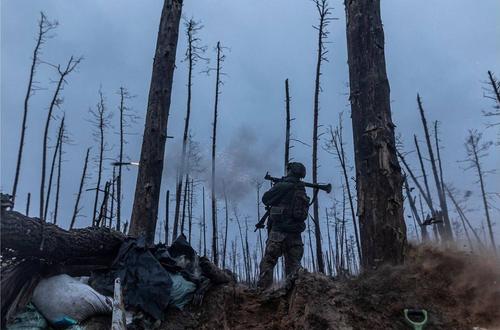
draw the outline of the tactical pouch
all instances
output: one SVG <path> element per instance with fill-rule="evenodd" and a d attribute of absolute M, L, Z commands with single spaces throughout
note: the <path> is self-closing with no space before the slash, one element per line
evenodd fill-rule
<path fill-rule="evenodd" d="M 285 209 L 284 207 L 276 206 L 272 206 L 270 210 L 270 219 L 272 219 L 274 221 L 281 221 L 283 218 L 285 214 Z"/>

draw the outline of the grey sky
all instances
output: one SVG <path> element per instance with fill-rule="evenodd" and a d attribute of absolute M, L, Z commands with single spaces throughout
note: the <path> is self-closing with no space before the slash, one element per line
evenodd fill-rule
<path fill-rule="evenodd" d="M 133 161 L 139 158 L 142 132 L 161 5 L 161 0 L 129 1 L 3 0 L 1 8 L 1 191 L 11 192 L 23 102 L 39 12 L 44 11 L 50 19 L 57 19 L 60 23 L 55 36 L 44 45 L 42 59 L 51 63 L 63 63 L 72 55 L 85 57 L 76 73 L 71 74 L 63 94 L 65 101 L 57 117 L 64 111 L 73 145 L 65 147 L 61 223 L 68 226 L 86 148 L 93 145 L 88 109 L 96 105 L 98 88 L 102 86 L 109 110 L 116 113 L 118 87 L 125 86 L 136 97 L 128 103 L 141 118 L 130 130 L 140 134 L 128 137 L 126 152 Z M 255 194 L 250 185 L 251 178 L 262 177 L 268 169 L 274 175 L 282 174 L 284 122 L 284 79 L 290 78 L 294 137 L 307 142 L 311 141 L 314 70 L 317 34 L 311 26 L 316 24 L 317 16 L 313 2 L 306 0 L 186 0 L 183 12 L 186 19 L 193 17 L 204 25 L 199 36 L 208 47 L 207 56 L 214 60 L 213 48 L 218 40 L 228 47 L 220 109 L 219 143 L 220 165 L 219 177 L 236 176 L 241 185 L 228 185 L 232 198 L 240 203 L 242 213 L 255 217 L 254 206 Z M 474 211 L 474 222 L 483 219 L 473 172 L 464 173 L 457 161 L 466 157 L 463 145 L 468 129 L 473 128 L 483 131 L 485 140 L 498 139 L 496 129 L 487 129 L 480 111 L 491 109 L 491 102 L 482 96 L 487 69 L 500 75 L 500 3 L 496 0 L 443 0 L 435 1 L 381 1 L 386 40 L 386 60 L 391 88 L 392 110 L 397 129 L 410 150 L 413 133 L 424 138 L 416 106 L 416 92 L 421 94 L 429 119 L 441 121 L 444 166 L 446 179 L 462 191 L 473 190 L 473 198 L 467 207 Z M 326 127 L 337 124 L 338 113 L 344 111 L 345 137 L 350 153 L 352 149 L 348 100 L 348 76 L 343 3 L 331 0 L 335 19 L 330 26 L 328 63 L 323 66 L 320 122 Z M 27 192 L 32 192 L 31 214 L 37 215 L 43 124 L 53 85 L 48 82 L 56 76 L 51 68 L 40 64 L 36 77 L 40 85 L 49 89 L 37 93 L 32 99 L 28 121 L 28 133 L 17 203 L 19 209 L 23 211 Z M 174 190 L 175 160 L 181 141 L 186 95 L 186 65 L 182 60 L 186 44 L 183 26 L 180 36 L 168 133 L 176 138 L 168 141 L 164 187 Z M 192 133 L 204 152 L 207 167 L 212 118 L 214 77 L 199 73 L 194 77 Z M 322 150 L 320 154 L 320 179 L 334 183 L 338 196 L 341 179 L 335 158 Z M 131 167 L 124 175 L 124 218 L 129 217 L 134 190 L 136 169 Z M 291 153 L 294 159 L 309 164 L 312 155 L 309 147 L 296 143 Z M 80 226 L 89 226 L 93 193 L 87 192 L 84 197 Z M 486 169 L 499 169 L 498 147 L 494 147 L 484 161 Z M 487 182 L 488 191 L 498 190 L 499 174 L 491 175 Z M 108 133 L 110 144 L 117 144 L 116 128 Z M 330 198 L 322 197 L 322 207 L 331 206 Z M 58 122 L 54 121 L 51 132 L 53 144 Z M 115 159 L 118 150 L 116 146 L 107 156 Z M 207 68 L 200 62 L 196 73 Z M 499 212 L 494 210 L 494 217 L 498 219 Z"/>

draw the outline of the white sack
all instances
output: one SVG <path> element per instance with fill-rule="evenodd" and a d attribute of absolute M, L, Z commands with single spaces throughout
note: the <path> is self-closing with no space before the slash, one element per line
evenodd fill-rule
<path fill-rule="evenodd" d="M 66 317 L 74 320 L 80 322 L 85 320 L 89 317 L 98 314 L 110 314 L 112 311 L 112 298 L 104 296 L 100 294 L 88 285 L 81 282 L 65 274 L 63 274 L 44 279 L 35 288 L 32 300 L 33 303 L 44 317 L 52 324 L 57 323 Z"/>

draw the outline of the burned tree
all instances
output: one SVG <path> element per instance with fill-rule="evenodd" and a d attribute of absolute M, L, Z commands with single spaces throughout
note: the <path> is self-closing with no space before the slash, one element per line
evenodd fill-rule
<path fill-rule="evenodd" d="M 467 159 L 465 161 L 470 165 L 465 169 L 475 169 L 478 178 L 485 215 L 485 217 L 488 228 L 489 237 L 492 245 L 493 250 L 497 255 L 497 247 L 495 241 L 493 230 L 493 224 L 490 215 L 490 208 L 484 182 L 485 173 L 480 159 L 487 155 L 487 152 L 492 143 L 488 142 L 483 143 L 481 140 L 483 134 L 476 132 L 478 131 L 470 130 L 465 145 L 467 155 Z"/>
<path fill-rule="evenodd" d="M 182 0 L 165 0 L 161 16 L 150 88 L 140 161 L 130 227 L 130 234 L 134 236 L 144 236 L 150 244 L 154 240 L 164 159 L 165 144 L 167 136 L 167 128 L 173 77 L 180 19 L 182 10 Z"/>
<path fill-rule="evenodd" d="M 339 116 L 339 126 L 334 129 L 331 126 L 329 129 L 330 136 L 330 140 L 327 144 L 327 151 L 331 153 L 335 153 L 339 162 L 341 166 L 347 192 L 353 225 L 354 232 L 356 241 L 356 245 L 358 256 L 361 261 L 362 257 L 359 239 L 358 229 L 352 193 L 347 170 L 348 170 L 348 165 L 346 161 L 346 156 L 344 148 L 343 134 L 342 113 Z"/>
<path fill-rule="evenodd" d="M 206 60 L 200 55 L 206 51 L 206 47 L 199 45 L 200 39 L 196 36 L 202 27 L 199 23 L 191 19 L 185 24 L 188 43 L 185 54 L 184 61 L 187 62 L 188 72 L 187 94 L 186 113 L 184 124 L 184 128 L 182 144 L 182 150 L 180 163 L 177 174 L 176 193 L 175 212 L 174 216 L 173 239 L 177 237 L 180 213 L 181 196 L 182 194 L 184 176 L 186 175 L 185 185 L 188 185 L 188 181 L 186 173 L 187 150 L 189 137 L 189 128 L 191 112 L 193 69 L 199 60 Z M 186 194 L 183 198 L 187 198 Z"/>
<path fill-rule="evenodd" d="M 137 118 L 130 113 L 125 101 L 131 98 L 131 97 L 128 91 L 125 87 L 120 87 L 118 94 L 119 94 L 120 98 L 120 103 L 118 108 L 119 114 L 119 145 L 118 164 L 119 162 L 118 170 L 118 174 L 116 178 L 116 230 L 121 231 L 121 216 L 122 212 L 121 208 L 122 194 L 122 165 L 124 162 L 125 153 L 124 155 L 125 134 L 125 128 L 127 128 L 131 122 L 135 122 Z"/>
<path fill-rule="evenodd" d="M 325 40 L 329 33 L 327 30 L 328 25 L 332 18 L 330 17 L 331 13 L 328 2 L 327 0 L 314 0 L 319 17 L 319 24 L 315 28 L 318 32 L 316 65 L 315 74 L 314 104 L 313 107 L 313 126 L 312 149 L 312 183 L 317 185 L 318 167 L 318 145 L 319 135 L 318 131 L 319 125 L 319 97 L 321 89 L 320 83 L 321 71 L 321 66 L 324 61 L 327 61 L 327 56 L 328 51 L 325 46 Z M 318 271 L 324 273 L 324 264 L 321 237 L 321 233 L 319 217 L 319 203 L 316 197 L 313 204 L 313 213 L 315 228 L 316 252 Z"/>
<path fill-rule="evenodd" d="M 417 101 L 422 123 L 424 130 L 428 152 L 431 164 L 434 179 L 442 213 L 445 232 L 444 230 L 446 240 L 453 240 L 453 235 L 451 227 L 451 223 L 449 218 L 447 205 L 446 201 L 446 197 L 443 190 L 443 185 L 441 182 L 439 175 L 437 162 L 434 156 L 430 135 L 427 124 L 427 122 L 421 100 L 420 95 L 417 95 Z"/>
<path fill-rule="evenodd" d="M 74 208 L 72 218 L 71 220 L 69 230 L 73 229 L 76 219 L 80 210 L 79 207 L 80 200 L 84 185 L 85 185 L 86 174 L 87 170 L 89 154 L 90 152 L 90 148 L 88 148 L 86 152 L 86 156 L 84 162 L 84 164 L 80 181 L 79 189 L 77 194 Z"/>
<path fill-rule="evenodd" d="M 284 170 L 285 176 L 287 170 L 288 164 L 290 160 L 290 134 L 291 124 L 290 105 L 289 82 L 288 78 L 285 81 L 285 103 L 286 119 L 285 139 L 284 166 Z M 259 233 L 260 235 L 260 230 Z"/>
<path fill-rule="evenodd" d="M 65 132 L 65 127 L 62 123 L 62 127 L 61 138 L 58 153 L 58 166 L 56 184 L 56 192 L 54 208 L 53 221 L 54 224 L 57 224 L 57 220 L 59 207 L 60 194 L 61 180 L 62 164 L 63 146 L 66 137 Z"/>
<path fill-rule="evenodd" d="M 63 99 L 59 96 L 65 84 L 67 83 L 66 78 L 77 66 L 80 62 L 82 58 L 75 58 L 71 56 L 65 67 L 52 65 L 57 71 L 59 76 L 56 85 L 50 104 L 48 109 L 43 138 L 42 153 L 41 175 L 40 192 L 40 209 L 39 216 L 42 222 L 45 222 L 44 213 L 45 191 L 45 182 L 48 142 L 48 138 L 50 123 L 53 118 L 53 112 L 55 108 L 58 108 L 62 105 Z"/>
<path fill-rule="evenodd" d="M 61 145 L 62 141 L 64 122 L 65 119 L 63 115 L 58 131 L 55 148 L 51 164 L 49 177 L 48 184 L 46 199 L 45 204 L 44 217 L 46 220 L 48 211 L 51 193 L 51 192 L 53 177 L 55 166 L 56 161 L 59 154 L 59 149 Z"/>
<path fill-rule="evenodd" d="M 403 215 L 402 176 L 396 153 L 394 127 L 391 116 L 390 101 L 390 90 L 386 70 L 384 48 L 384 34 L 382 25 L 379 0 L 349 0 L 345 2 L 346 16 L 349 72 L 350 78 L 350 95 L 355 155 L 357 193 L 358 201 L 358 213 L 362 254 L 362 265 L 365 269 L 373 267 L 382 262 L 397 264 L 403 262 L 406 245 L 406 228 Z"/>
<path fill-rule="evenodd" d="M 12 192 L 12 202 L 14 207 L 21 167 L 24 143 L 27 125 L 27 117 L 29 109 L 29 102 L 31 97 L 36 90 L 35 82 L 34 80 L 37 66 L 41 62 L 39 57 L 42 46 L 50 36 L 49 32 L 57 27 L 58 23 L 55 21 L 50 22 L 42 11 L 40 14 L 40 19 L 38 23 L 38 32 L 35 47 L 33 51 L 30 72 L 28 80 L 28 85 L 24 101 L 23 115 L 21 129 L 19 145 L 17 157 L 16 168 Z"/>
<path fill-rule="evenodd" d="M 107 144 L 105 140 L 105 132 L 109 126 L 110 114 L 108 114 L 104 99 L 103 93 L 100 88 L 99 93 L 99 101 L 96 106 L 96 110 L 91 110 L 89 111 L 92 116 L 91 122 L 95 127 L 93 134 L 95 139 L 99 146 L 97 160 L 98 169 L 97 170 L 97 180 L 95 190 L 95 194 L 93 210 L 92 216 L 93 222 L 92 221 L 93 226 L 97 226 L 98 207 L 99 197 L 101 190 L 101 183 L 103 170 L 104 154 L 107 149 Z"/>
<path fill-rule="evenodd" d="M 212 233 L 212 251 L 216 251 L 212 255 L 214 264 L 218 264 L 217 243 L 217 203 L 215 191 L 215 179 L 216 173 L 215 169 L 216 157 L 216 146 L 217 130 L 218 110 L 220 90 L 222 83 L 221 79 L 222 69 L 221 65 L 225 58 L 225 56 L 222 52 L 222 48 L 219 40 L 216 47 L 217 56 L 215 72 L 216 70 L 215 92 L 214 107 L 213 120 L 211 164 L 211 201 Z M 224 244 L 224 255 L 225 255 L 227 240 L 226 236 Z"/>

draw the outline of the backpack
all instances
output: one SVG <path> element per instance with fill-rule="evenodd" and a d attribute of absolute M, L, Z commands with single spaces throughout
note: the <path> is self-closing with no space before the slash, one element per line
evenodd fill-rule
<path fill-rule="evenodd" d="M 307 220 L 309 207 L 310 199 L 307 195 L 305 189 L 302 185 L 297 185 L 299 186 L 295 187 L 292 195 L 291 202 L 289 205 L 290 208 L 288 212 L 294 220 L 303 221 Z"/>

